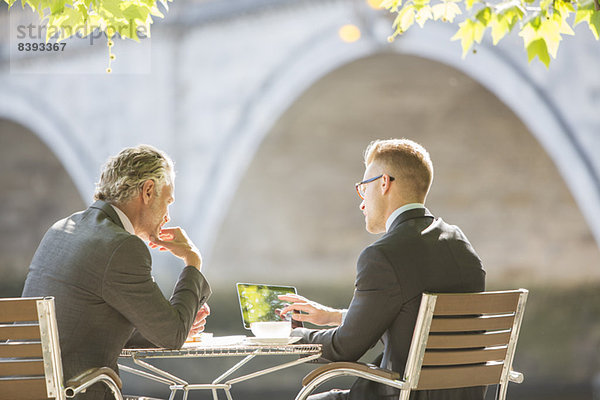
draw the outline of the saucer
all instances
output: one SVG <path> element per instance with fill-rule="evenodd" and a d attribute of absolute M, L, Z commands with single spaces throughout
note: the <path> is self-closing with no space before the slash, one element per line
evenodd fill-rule
<path fill-rule="evenodd" d="M 252 337 L 247 337 L 244 342 L 248 344 L 259 345 L 283 345 L 292 344 L 298 342 L 302 337 L 296 337 L 274 338 Z"/>

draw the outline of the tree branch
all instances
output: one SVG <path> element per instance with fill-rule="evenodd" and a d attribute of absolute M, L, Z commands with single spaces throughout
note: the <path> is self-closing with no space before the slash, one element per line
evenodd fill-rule
<path fill-rule="evenodd" d="M 596 11 L 600 11 L 600 0 L 594 0 L 595 8 Z"/>

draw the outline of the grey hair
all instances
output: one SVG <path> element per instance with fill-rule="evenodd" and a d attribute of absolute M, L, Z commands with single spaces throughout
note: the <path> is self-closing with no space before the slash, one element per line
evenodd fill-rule
<path fill-rule="evenodd" d="M 102 168 L 100 179 L 96 184 L 96 190 L 94 194 L 94 200 L 102 200 L 112 203 L 120 203 L 129 200 L 138 194 L 146 180 L 153 180 L 156 185 L 155 192 L 159 193 L 165 183 L 173 183 L 174 175 L 174 164 L 167 154 L 149 145 L 139 145 L 135 147 L 125 148 L 115 156 L 109 158 Z"/>

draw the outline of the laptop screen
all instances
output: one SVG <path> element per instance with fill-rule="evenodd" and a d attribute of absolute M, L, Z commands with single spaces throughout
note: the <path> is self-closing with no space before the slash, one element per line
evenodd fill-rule
<path fill-rule="evenodd" d="M 278 295 L 293 293 L 297 293 L 296 288 L 291 286 L 281 286 L 261 284 L 237 283 L 237 289 L 241 313 L 245 329 L 250 329 L 250 324 L 254 322 L 269 321 L 280 321 L 283 319 L 278 312 L 290 303 L 279 299 Z M 302 327 L 302 322 L 298 321 L 292 320 L 292 327 Z"/>

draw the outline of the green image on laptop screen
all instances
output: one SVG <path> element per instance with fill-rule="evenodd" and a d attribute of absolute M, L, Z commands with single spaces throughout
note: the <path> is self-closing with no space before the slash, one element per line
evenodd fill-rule
<path fill-rule="evenodd" d="M 260 284 L 237 283 L 237 290 L 244 327 L 249 329 L 251 323 L 255 322 L 270 321 L 281 321 L 282 319 L 278 312 L 290 303 L 278 299 L 278 295 L 296 293 L 296 288 L 291 286 L 279 286 Z M 292 326 L 301 326 L 301 322 L 293 321 Z"/>

